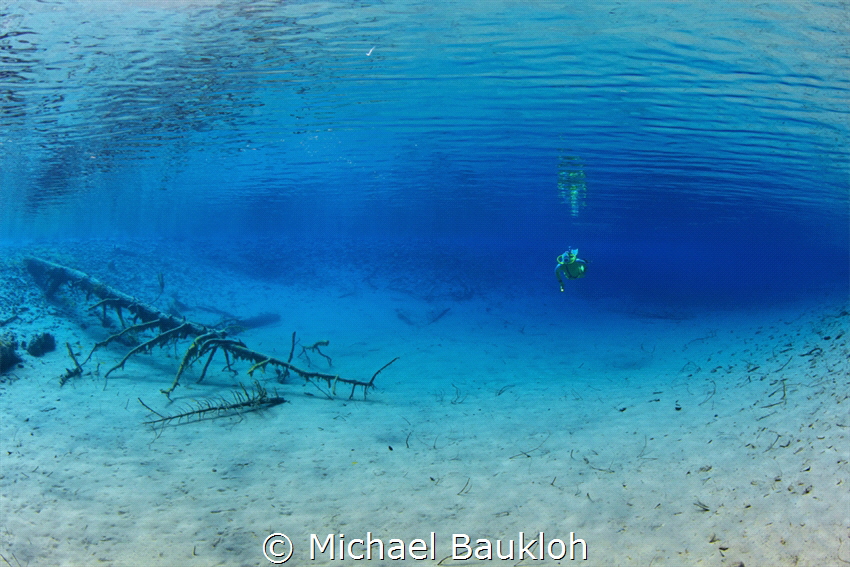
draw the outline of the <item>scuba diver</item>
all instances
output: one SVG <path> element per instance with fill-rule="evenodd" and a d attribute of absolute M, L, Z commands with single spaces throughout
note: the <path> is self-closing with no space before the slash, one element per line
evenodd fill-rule
<path fill-rule="evenodd" d="M 564 292 L 564 283 L 562 276 L 567 279 L 577 279 L 585 276 L 587 266 L 587 262 L 581 259 L 577 258 L 578 249 L 569 248 L 563 254 L 557 257 L 558 264 L 555 269 L 555 273 L 559 283 L 561 292 Z"/>

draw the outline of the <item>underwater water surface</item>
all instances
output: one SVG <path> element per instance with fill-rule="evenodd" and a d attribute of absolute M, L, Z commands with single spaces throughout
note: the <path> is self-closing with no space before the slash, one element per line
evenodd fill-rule
<path fill-rule="evenodd" d="M 750 278 L 787 258 L 805 258 L 815 280 L 832 274 L 847 250 L 848 201 L 847 16 L 842 3 L 598 3 L 588 7 L 558 2 L 347 3 L 275 2 L 11 2 L 0 15 L 4 59 L 2 113 L 2 229 L 4 238 L 108 235 L 243 236 L 305 233 L 332 239 L 337 233 L 486 238 L 495 242 L 525 240 L 550 256 L 571 243 L 640 255 L 662 256 L 685 271 L 707 264 L 718 274 L 723 259 Z M 666 250 L 665 243 L 693 250 L 688 255 Z M 785 270 L 775 270 L 776 278 L 795 278 Z"/>
<path fill-rule="evenodd" d="M 584 537 L 594 565 L 824 565 L 850 562 L 846 515 L 849 456 L 846 436 L 850 271 L 850 21 L 846 2 L 511 1 L 13 0 L 0 9 L 0 350 L 16 344 L 19 354 L 0 379 L 2 462 L 2 555 L 8 564 L 270 564 L 260 551 L 265 535 L 281 529 L 293 536 L 299 564 L 344 564 L 302 555 L 309 533 L 426 539 L 436 530 L 441 554 L 428 564 L 450 565 L 446 541 L 452 530 L 488 537 Z M 137 305 L 151 306 L 160 322 L 197 325 L 171 342 L 138 325 Z M 262 411 L 190 413 L 259 396 L 262 387 L 288 401 Z M 560 287 L 554 272 L 559 255 L 575 247 L 587 274 Z M 232 355 L 242 346 L 306 369 L 303 382 L 283 366 Z M 214 328 L 223 350 L 190 368 L 193 351 Z M 32 255 L 82 272 L 65 279 L 32 271 Z M 55 334 L 56 350 L 41 357 L 25 349 L 40 332 Z M 98 302 L 106 285 L 127 295 L 114 313 Z M 194 419 L 163 419 L 182 410 Z"/>

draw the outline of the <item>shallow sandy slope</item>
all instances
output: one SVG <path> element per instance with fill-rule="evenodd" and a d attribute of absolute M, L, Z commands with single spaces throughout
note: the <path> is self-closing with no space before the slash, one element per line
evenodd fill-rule
<path fill-rule="evenodd" d="M 368 400 L 327 399 L 321 388 L 297 382 L 278 385 L 270 373 L 262 378 L 291 402 L 262 412 L 153 430 L 141 423 L 150 416 L 137 397 L 164 414 L 228 392 L 246 375 L 234 377 L 218 368 L 201 385 L 187 378 L 175 392 L 173 405 L 158 391 L 171 383 L 184 347 L 136 357 L 105 381 L 103 375 L 129 348 L 118 344 L 96 353 L 83 376 L 60 387 L 58 378 L 70 364 L 64 343 L 85 354 L 108 333 L 83 311 L 86 298 L 70 296 L 63 307 L 46 303 L 11 257 L 4 271 L 1 320 L 14 309 L 20 317 L 0 330 L 28 339 L 36 330 L 53 332 L 61 348 L 41 358 L 28 357 L 0 383 L 2 556 L 10 565 L 268 565 L 260 547 L 267 534 L 284 531 L 295 543 L 294 565 L 480 564 L 452 560 L 452 534 L 468 534 L 474 549 L 478 538 L 502 542 L 503 554 L 517 537 L 570 540 L 570 532 L 587 543 L 589 565 L 837 565 L 850 562 L 848 306 L 828 301 L 760 314 L 723 314 L 695 319 L 638 318 L 573 301 L 568 316 L 553 317 L 551 299 L 478 297 L 465 301 L 427 301 L 351 277 L 338 290 L 257 280 L 206 263 L 169 271 L 168 291 L 242 316 L 272 310 L 284 316 L 280 324 L 248 331 L 239 337 L 256 350 L 286 356 L 294 329 L 306 343 L 329 338 L 334 372 L 362 380 L 395 356 L 402 358 L 381 374 Z M 435 560 L 407 561 L 306 559 L 310 535 L 365 539 L 367 531 L 385 541 L 436 538 Z M 140 257 L 72 248 L 63 259 L 91 272 L 115 262 L 96 275 L 124 284 L 122 289 L 153 299 L 157 293 L 156 271 L 170 262 L 162 253 Z M 570 561 L 520 559 L 518 546 L 513 560 L 492 561 L 504 565 L 557 565 Z M 315 369 L 328 370 L 325 360 L 312 356 Z M 450 311 L 433 324 L 428 321 L 448 306 Z M 58 250 L 36 250 L 62 260 Z M 215 319 L 209 312 L 194 311 L 200 319 Z M 176 253 L 172 266 L 188 260 Z"/>

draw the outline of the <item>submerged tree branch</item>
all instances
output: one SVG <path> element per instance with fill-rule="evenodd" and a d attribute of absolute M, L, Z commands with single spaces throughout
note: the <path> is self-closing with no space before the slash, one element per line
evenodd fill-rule
<path fill-rule="evenodd" d="M 89 309 L 101 308 L 104 322 L 111 309 L 122 324 L 122 330 L 95 345 L 83 364 L 87 363 L 94 351 L 129 333 L 152 331 L 156 333 L 154 337 L 131 349 L 120 362 L 106 372 L 106 376 L 124 367 L 129 358 L 136 354 L 149 352 L 156 347 L 162 348 L 186 338 L 195 338 L 183 356 L 172 385 L 161 391 L 168 396 L 173 392 L 185 370 L 201 357 L 208 356 L 199 380 L 202 380 L 213 357 L 218 351 L 223 352 L 229 369 L 232 361 L 244 360 L 253 364 L 247 372 L 250 377 L 257 370 L 264 370 L 268 365 L 284 370 L 284 375 L 295 374 L 307 381 L 323 381 L 335 391 L 337 384 L 341 383 L 352 386 L 348 399 L 352 399 L 357 388 L 362 388 L 365 400 L 368 389 L 373 388 L 376 376 L 398 358 L 391 361 L 375 372 L 369 381 L 344 378 L 337 375 L 305 370 L 292 364 L 292 351 L 286 361 L 255 351 L 240 341 L 228 338 L 226 329 L 218 329 L 169 314 L 116 289 L 83 272 L 38 258 L 30 257 L 25 260 L 26 266 L 38 285 L 44 289 L 47 296 L 52 297 L 63 285 L 81 290 L 86 293 L 87 298 L 95 297 L 100 300 Z M 128 326 L 124 318 L 124 311 L 130 314 L 133 324 Z M 295 344 L 294 333 L 291 352 Z"/>

